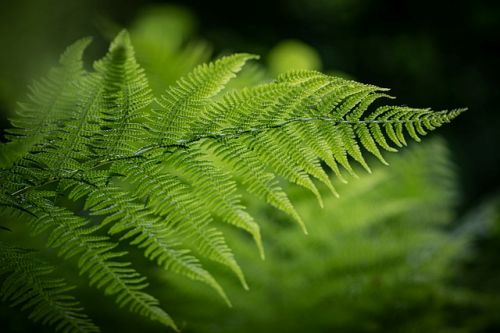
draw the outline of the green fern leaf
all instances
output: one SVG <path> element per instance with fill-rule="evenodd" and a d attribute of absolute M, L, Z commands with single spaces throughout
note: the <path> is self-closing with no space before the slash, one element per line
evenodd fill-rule
<path fill-rule="evenodd" d="M 84 72 L 83 68 L 82 55 L 84 50 L 91 41 L 88 37 L 77 42 L 67 48 L 60 59 L 60 66 L 53 69 L 46 78 L 38 82 L 34 82 L 30 88 L 30 92 L 27 102 L 18 104 L 20 105 L 15 117 L 11 121 L 13 128 L 8 131 L 8 138 L 13 141 L 24 139 L 29 141 L 31 145 L 42 143 L 46 136 L 52 133 L 59 122 L 67 117 L 75 103 L 75 97 L 77 96 L 76 83 L 82 76 Z"/>
<path fill-rule="evenodd" d="M 9 301 L 12 306 L 22 305 L 22 310 L 31 310 L 29 317 L 33 321 L 54 326 L 56 331 L 68 332 L 99 332 L 98 327 L 84 314 L 83 309 L 73 296 L 66 294 L 74 287 L 69 287 L 63 279 L 51 277 L 54 268 L 46 264 L 36 257 L 35 252 L 10 246 L 0 241 L 0 249 L 2 254 L 0 258 L 0 275 L 8 274 L 1 286 L 0 293 L 3 301 Z"/>
<path fill-rule="evenodd" d="M 367 151 L 386 164 L 380 149 L 395 151 L 388 141 L 399 147 L 406 145 L 409 138 L 419 141 L 422 136 L 456 117 L 462 110 L 433 112 L 427 109 L 392 106 L 382 106 L 372 111 L 373 102 L 386 96 L 386 89 L 325 75 L 315 71 L 297 71 L 281 75 L 272 82 L 241 89 L 226 87 L 248 61 L 258 57 L 247 54 L 236 54 L 199 66 L 165 90 L 161 97 L 154 98 L 144 71 L 138 63 L 128 34 L 124 30 L 114 39 L 105 57 L 95 63 L 92 71 L 84 72 L 81 57 L 89 39 L 81 40 L 69 48 L 61 59 L 61 65 L 32 89 L 31 102 L 22 106 L 8 137 L 11 141 L 0 150 L 7 160 L 0 164 L 1 189 L 0 204 L 8 210 L 24 214 L 35 234 L 44 234 L 48 237 L 47 246 L 57 249 L 63 260 L 78 260 L 78 270 L 88 281 L 106 294 L 114 296 L 118 305 L 175 329 L 174 321 L 159 306 L 158 300 L 145 292 L 147 283 L 127 259 L 127 253 L 116 251 L 117 245 L 127 242 L 143 251 L 144 256 L 162 269 L 205 284 L 212 288 L 230 305 L 226 294 L 213 275 L 201 264 L 207 259 L 218 263 L 232 271 L 244 287 L 248 288 L 244 275 L 218 224 L 223 221 L 252 235 L 262 258 L 264 251 L 259 224 L 247 211 L 242 200 L 242 191 L 246 191 L 287 214 L 306 231 L 304 222 L 281 187 L 283 181 L 298 185 L 310 191 L 322 206 L 321 185 L 338 195 L 331 182 L 330 171 L 345 183 L 344 172 L 354 175 L 353 160 L 370 172 L 370 160 L 365 158 Z M 15 153 L 13 147 L 23 147 L 22 153 Z"/>
<path fill-rule="evenodd" d="M 37 220 L 32 220 L 32 227 L 35 234 L 49 232 L 47 246 L 59 249 L 59 255 L 65 259 L 78 256 L 78 265 L 80 274 L 86 274 L 89 280 L 89 284 L 101 289 L 108 295 L 116 295 L 116 301 L 121 306 L 127 306 L 132 311 L 172 327 L 177 328 L 171 318 L 158 306 L 159 302 L 153 297 L 143 291 L 147 286 L 146 279 L 130 267 L 130 263 L 115 260 L 124 256 L 126 252 L 112 252 L 117 244 L 109 241 L 107 237 L 95 235 L 100 226 L 90 226 L 86 220 L 61 207 L 55 206 L 50 199 L 55 193 L 38 191 L 34 193 L 27 193 L 26 199 L 30 206 L 30 210 L 37 216 Z"/>

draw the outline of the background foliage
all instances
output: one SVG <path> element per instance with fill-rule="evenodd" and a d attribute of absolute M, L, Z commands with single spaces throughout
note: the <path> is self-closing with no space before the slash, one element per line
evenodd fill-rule
<path fill-rule="evenodd" d="M 103 55 L 107 41 L 123 26 L 129 26 L 140 59 L 149 74 L 159 75 L 151 83 L 157 92 L 198 63 L 225 52 L 242 51 L 262 54 L 270 72 L 256 66 L 236 85 L 251 84 L 283 71 L 283 64 L 333 71 L 358 80 L 392 88 L 392 93 L 406 104 L 443 108 L 467 106 L 469 111 L 442 132 L 447 140 L 457 175 L 445 184 L 433 181 L 440 170 L 435 170 L 435 150 L 447 150 L 438 141 L 413 153 L 412 166 L 400 162 L 346 188 L 340 200 L 329 199 L 323 212 L 309 206 L 310 198 L 297 193 L 295 199 L 310 227 L 328 239 L 305 238 L 295 228 L 275 237 L 267 237 L 268 258 L 264 263 L 238 234 L 230 236 L 253 289 L 245 293 L 229 278 L 225 285 L 235 286 L 227 291 L 235 306 L 231 309 L 192 284 L 159 275 L 153 285 L 161 291 L 166 282 L 175 292 L 165 292 L 163 302 L 188 298 L 172 315 L 184 319 L 184 330 L 194 332 L 233 331 L 242 327 L 270 332 L 282 327 L 318 331 L 341 327 L 342 331 L 363 332 L 384 331 L 388 326 L 395 331 L 432 331 L 485 332 L 499 330 L 500 271 L 497 264 L 500 236 L 498 201 L 500 158 L 498 151 L 500 119 L 494 97 L 499 87 L 497 57 L 493 51 L 498 44 L 500 5 L 483 1 L 457 1 L 452 3 L 429 1 L 356 1 L 328 0 L 254 1 L 238 12 L 231 2 L 182 1 L 184 7 L 148 9 L 149 1 L 134 1 L 125 6 L 119 1 L 24 1 L 0 3 L 0 41 L 4 46 L 0 56 L 0 99 L 4 128 L 9 110 L 24 92 L 28 81 L 45 71 L 65 46 L 84 34 L 98 36 L 98 42 L 90 51 L 90 57 Z M 113 303 L 89 293 L 79 296 L 100 322 L 115 328 L 122 314 L 114 312 Z M 1 321 L 10 323 L 9 330 L 22 332 L 30 327 L 22 313 L 2 308 Z M 265 234 L 275 234 L 284 217 L 272 215 L 256 203 L 249 202 L 255 212 L 265 220 Z M 371 212 L 383 206 L 388 205 L 385 218 L 363 220 L 363 214 L 349 216 L 350 212 Z M 153 35 L 165 15 L 171 18 L 158 35 Z M 402 170 L 408 170 L 425 176 L 404 178 Z M 155 330 L 149 323 L 137 322 L 135 328 Z M 167 58 L 155 59 L 155 55 L 167 52 Z M 441 213 L 420 216 L 423 211 Z M 159 50 L 156 37 L 164 41 Z M 177 64 L 173 66 L 157 66 L 162 63 Z M 377 265 L 365 266 L 368 259 Z M 454 173 L 447 166 L 447 177 Z M 385 195 L 378 196 L 371 186 Z M 368 200 L 351 199 L 357 195 Z M 424 265 L 412 267 L 409 262 Z M 390 207 L 389 200 L 398 208 Z"/>

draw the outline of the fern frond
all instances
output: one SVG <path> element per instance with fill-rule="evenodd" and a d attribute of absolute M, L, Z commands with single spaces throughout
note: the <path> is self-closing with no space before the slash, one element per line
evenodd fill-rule
<path fill-rule="evenodd" d="M 445 292 L 449 273 L 464 249 L 464 242 L 441 227 L 453 221 L 452 207 L 457 184 L 444 141 L 432 138 L 420 145 L 414 145 L 403 153 L 386 157 L 391 164 L 390 169 L 380 165 L 373 165 L 373 173 L 348 184 L 333 182 L 341 193 L 340 199 L 325 195 L 325 209 L 318 210 L 314 197 L 294 190 L 295 205 L 306 220 L 315 221 L 309 225 L 309 236 L 304 237 L 298 228 L 283 228 L 279 222 L 281 217 L 271 214 L 261 214 L 263 235 L 279 235 L 279 237 L 267 237 L 266 261 L 256 261 L 252 242 L 236 232 L 230 235 L 242 266 L 248 269 L 247 278 L 257 286 L 248 296 L 234 284 L 220 280 L 234 296 L 234 307 L 239 311 L 213 306 L 213 296 L 180 280 L 175 281 L 175 290 L 181 290 L 177 297 L 190 297 L 185 306 L 177 310 L 193 323 L 193 331 L 210 332 L 216 327 L 218 332 L 233 332 L 238 322 L 238 331 L 253 332 L 268 331 L 305 332 L 348 332 L 369 331 L 385 319 L 388 313 L 393 313 L 395 305 L 410 318 L 423 315 L 417 310 L 422 307 L 425 319 L 428 312 L 429 297 L 456 297 Z M 254 212 L 269 212 L 261 200 L 252 200 Z M 199 311 L 193 314 L 193 302 Z M 291 318 L 284 321 L 275 320 L 282 317 Z M 370 327 L 364 326 L 367 321 L 373 323 Z M 305 310 L 310 316 L 303 316 Z M 435 321 L 429 327 L 435 327 Z"/>
<path fill-rule="evenodd" d="M 179 177 L 178 171 L 183 160 L 177 157 L 183 153 L 179 152 L 171 157 L 175 172 L 166 170 L 162 167 L 152 165 L 138 164 L 131 167 L 135 170 L 128 174 L 132 183 L 137 186 L 137 193 L 141 195 L 143 199 L 147 201 L 147 206 L 151 208 L 155 214 L 163 217 L 163 223 L 172 226 L 178 235 L 197 252 L 203 256 L 227 266 L 236 274 L 246 289 L 246 283 L 243 274 L 232 253 L 221 234 L 213 225 L 213 220 L 209 210 L 199 203 L 205 200 L 200 198 L 201 193 L 196 193 L 200 189 L 195 189 Z"/>
<path fill-rule="evenodd" d="M 49 73 L 47 77 L 38 82 L 34 82 L 30 88 L 30 93 L 26 102 L 19 104 L 19 108 L 11 122 L 14 128 L 8 130 L 8 138 L 12 141 L 23 139 L 28 140 L 32 146 L 42 142 L 47 135 L 52 133 L 56 128 L 58 121 L 65 119 L 71 111 L 75 104 L 75 97 L 77 96 L 76 83 L 84 75 L 82 56 L 83 52 L 92 39 L 85 38 L 76 42 L 65 50 L 60 59 L 60 66 L 55 68 Z"/>
<path fill-rule="evenodd" d="M 319 192 L 309 176 L 317 178 L 335 192 L 326 174 L 320 166 L 320 160 L 325 161 L 339 177 L 343 179 L 338 165 L 343 166 L 349 173 L 353 173 L 349 157 L 361 164 L 366 170 L 371 171 L 362 153 L 362 148 L 376 156 L 382 163 L 386 163 L 378 147 L 393 150 L 387 143 L 385 137 L 390 138 L 398 144 L 402 144 L 404 130 L 408 131 L 411 137 L 417 140 L 419 136 L 414 128 L 421 129 L 417 132 L 421 135 L 426 133 L 424 129 L 431 130 L 449 121 L 459 114 L 462 110 L 435 112 L 404 107 L 382 107 L 364 117 L 368 108 L 376 99 L 387 96 L 384 89 L 373 86 L 331 77 L 312 71 L 302 71 L 283 75 L 274 83 L 238 92 L 232 92 L 205 108 L 201 108 L 202 116 L 197 120 L 195 133 L 202 133 L 171 144 L 165 143 L 163 147 L 183 146 L 189 149 L 194 149 L 199 141 L 210 141 L 211 151 L 221 159 L 231 160 L 234 165 L 245 165 L 250 151 L 261 163 L 271 168 L 274 173 L 311 191 L 321 200 Z M 235 143 L 229 141 L 237 142 L 248 150 L 243 159 L 238 157 L 241 149 L 226 151 L 227 146 Z M 257 173 L 263 183 L 266 173 Z"/>
<path fill-rule="evenodd" d="M 0 275 L 7 275 L 2 282 L 0 293 L 2 300 L 10 302 L 11 307 L 22 305 L 22 310 L 31 310 L 29 317 L 33 321 L 48 325 L 54 326 L 56 331 L 68 332 L 99 332 L 98 328 L 85 314 L 78 301 L 67 292 L 74 288 L 67 285 L 64 279 L 51 277 L 54 269 L 36 257 L 34 251 L 13 247 L 0 241 Z"/>
<path fill-rule="evenodd" d="M 64 208 L 55 206 L 50 199 L 56 193 L 40 192 L 28 193 L 26 198 L 31 205 L 31 210 L 38 218 L 31 224 L 36 235 L 45 231 L 49 233 L 47 245 L 53 248 L 58 248 L 60 256 L 66 259 L 78 256 L 78 263 L 80 274 L 86 274 L 89 280 L 89 284 L 103 290 L 108 295 L 115 295 L 117 303 L 122 307 L 126 306 L 132 311 L 168 326 L 177 328 L 171 318 L 158 306 L 159 302 L 153 297 L 142 290 L 148 286 L 145 278 L 132 268 L 130 263 L 116 260 L 124 256 L 127 252 L 112 252 L 116 245 L 106 237 L 94 234 L 101 227 L 97 226 L 90 226 L 87 221 Z"/>
<path fill-rule="evenodd" d="M 144 255 L 149 259 L 155 261 L 166 270 L 178 273 L 191 279 L 200 281 L 207 284 L 216 290 L 224 300 L 229 301 L 222 288 L 208 271 L 204 269 L 198 259 L 190 254 L 190 250 L 182 247 L 182 238 L 177 235 L 178 230 L 174 227 L 175 221 L 166 224 L 165 218 L 160 215 L 153 204 L 144 205 L 141 199 L 141 193 L 151 193 L 153 187 L 161 192 L 155 192 L 156 197 L 164 199 L 168 192 L 168 185 L 172 180 L 153 178 L 148 175 L 155 172 L 154 166 L 145 166 L 122 162 L 113 167 L 121 172 L 127 170 L 129 183 L 140 185 L 133 194 L 124 192 L 117 185 L 106 185 L 105 176 L 101 179 L 98 187 L 84 182 L 68 182 L 68 187 L 72 187 L 69 197 L 76 199 L 86 196 L 86 208 L 90 210 L 91 214 L 105 217 L 101 225 L 111 225 L 109 231 L 110 235 L 122 234 L 121 240 L 130 239 L 131 244 L 144 249 Z"/>
<path fill-rule="evenodd" d="M 199 66 L 186 76 L 182 78 L 174 85 L 166 90 L 160 99 L 156 99 L 156 105 L 153 109 L 151 118 L 149 122 L 148 126 L 152 133 L 150 140 L 153 142 L 168 143 L 173 143 L 190 135 L 193 122 L 198 118 L 198 113 L 204 106 L 210 102 L 210 98 L 222 90 L 227 82 L 236 76 L 236 74 L 248 60 L 257 58 L 256 56 L 245 54 L 238 54 L 231 56 L 222 58 L 208 65 L 203 65 Z"/>
<path fill-rule="evenodd" d="M 114 40 L 107 55 L 95 64 L 96 73 L 101 74 L 103 81 L 104 91 L 99 106 L 101 117 L 100 130 L 96 139 L 93 144 L 102 156 L 119 155 L 129 153 L 135 150 L 137 141 L 141 142 L 144 129 L 141 124 L 141 120 L 144 116 L 144 110 L 152 102 L 152 95 L 144 71 L 136 62 L 133 49 L 128 35 L 124 30 Z"/>
<path fill-rule="evenodd" d="M 259 226 L 247 212 L 240 202 L 240 196 L 236 191 L 236 183 L 230 178 L 229 174 L 225 173 L 209 160 L 203 158 L 203 151 L 197 147 L 193 147 L 189 152 L 185 151 L 181 151 L 177 154 L 183 156 L 172 156 L 165 160 L 167 164 L 170 158 L 173 166 L 182 179 L 186 179 L 191 185 L 191 190 L 193 194 L 201 202 L 216 216 L 228 223 L 236 226 L 246 231 L 252 235 L 255 240 L 261 255 L 263 255 L 263 250 Z"/>
<path fill-rule="evenodd" d="M 253 237 L 262 258 L 264 254 L 259 224 L 247 211 L 241 199 L 243 189 L 289 215 L 306 231 L 304 223 L 279 183 L 285 181 L 307 188 L 323 206 L 321 184 L 337 195 L 325 163 L 340 181 L 345 181 L 344 172 L 355 176 L 353 160 L 370 172 L 366 151 L 385 163 L 381 150 L 393 151 L 407 144 L 409 138 L 419 141 L 422 136 L 456 117 L 462 110 L 434 112 L 426 109 L 392 106 L 382 106 L 372 110 L 374 101 L 388 97 L 387 89 L 329 76 L 313 71 L 297 71 L 282 75 L 272 82 L 241 89 L 226 87 L 248 61 L 257 57 L 249 54 L 232 55 L 198 67 L 166 89 L 161 97 L 154 98 L 144 71 L 138 63 L 128 34 L 123 30 L 113 41 L 107 54 L 94 64 L 94 70 L 88 73 L 83 70 L 81 55 L 89 40 L 78 41 L 61 57 L 61 66 L 33 90 L 31 103 L 23 106 L 8 135 L 12 141 L 4 152 L 11 159 L 0 165 L 1 188 L 0 205 L 31 214 L 30 225 L 36 234 L 46 233 L 49 247 L 56 248 L 64 259 L 78 258 L 78 270 L 90 283 L 115 298 L 118 304 L 149 318 L 175 328 L 173 321 L 159 306 L 159 302 L 144 291 L 148 283 L 125 259 L 125 253 L 114 250 L 121 243 L 127 241 L 144 251 L 144 256 L 165 270 L 207 284 L 229 303 L 223 289 L 201 262 L 205 259 L 217 262 L 230 269 L 247 289 L 245 276 L 217 223 L 224 222 L 249 233 Z M 29 142 L 21 154 L 9 153 L 18 142 Z M 67 199 L 83 203 L 81 210 L 65 208 Z M 38 112 L 42 112 L 42 120 L 37 120 Z"/>
<path fill-rule="evenodd" d="M 224 165 L 224 169 L 235 175 L 235 178 L 239 179 L 245 189 L 262 200 L 281 210 L 290 216 L 300 224 L 303 225 L 303 221 L 290 201 L 286 193 L 280 188 L 279 183 L 274 174 L 266 170 L 265 166 L 261 163 L 258 157 L 246 146 L 235 140 L 228 140 L 222 145 L 215 141 L 207 141 L 202 143 L 214 158 L 218 158 L 218 163 Z M 243 159 L 247 162 L 243 164 L 239 163 L 239 159 Z"/>

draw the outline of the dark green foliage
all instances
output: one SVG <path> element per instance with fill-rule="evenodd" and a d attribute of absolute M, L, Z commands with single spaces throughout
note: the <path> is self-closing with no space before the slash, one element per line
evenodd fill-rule
<path fill-rule="evenodd" d="M 0 275 L 7 275 L 3 282 L 0 291 L 3 301 L 10 302 L 11 306 L 22 305 L 22 309 L 31 311 L 29 318 L 34 321 L 55 326 L 56 331 L 71 332 L 98 332 L 98 328 L 89 320 L 74 297 L 66 293 L 73 288 L 68 286 L 63 279 L 50 277 L 55 268 L 46 264 L 36 257 L 35 252 L 10 246 L 0 241 L 1 256 L 0 261 Z"/>
<path fill-rule="evenodd" d="M 202 262 L 206 260 L 218 263 L 232 271 L 246 289 L 245 277 L 217 223 L 224 222 L 246 231 L 252 236 L 260 252 L 264 256 L 260 228 L 241 201 L 242 190 L 286 213 L 306 230 L 304 223 L 278 182 L 282 179 L 310 190 L 323 206 L 318 182 L 336 194 L 323 161 L 342 181 L 344 172 L 354 175 L 353 160 L 371 172 L 363 152 L 368 151 L 384 163 L 380 148 L 391 151 L 406 144 L 408 137 L 420 142 L 420 137 L 456 117 L 462 110 L 433 112 L 427 109 L 391 106 L 370 107 L 376 100 L 388 96 L 385 89 L 325 75 L 314 71 L 296 71 L 281 75 L 274 81 L 253 87 L 227 91 L 226 86 L 249 60 L 257 58 L 251 54 L 235 54 L 198 67 L 167 88 L 160 97 L 154 97 L 145 74 L 137 62 L 127 32 L 121 32 L 112 43 L 106 56 L 95 63 L 91 72 L 84 70 L 81 56 L 90 39 L 83 39 L 70 46 L 61 58 L 60 65 L 45 79 L 33 84 L 27 102 L 21 104 L 8 135 L 10 142 L 2 146 L 6 161 L 2 162 L 0 204 L 5 207 L 5 214 L 22 213 L 35 235 L 47 237 L 46 246 L 56 250 L 61 259 L 73 262 L 91 285 L 114 297 L 120 306 L 170 327 L 177 328 L 169 315 L 161 309 L 157 300 L 146 292 L 148 284 L 145 277 L 135 270 L 120 246 L 127 242 L 142 250 L 145 256 L 165 270 L 207 284 L 229 303 L 222 288 Z M 11 149 L 14 144 L 24 149 Z"/>

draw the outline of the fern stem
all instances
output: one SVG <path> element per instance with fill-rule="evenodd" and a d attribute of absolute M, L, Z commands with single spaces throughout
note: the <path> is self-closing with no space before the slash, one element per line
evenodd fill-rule
<path fill-rule="evenodd" d="M 245 135 L 250 134 L 254 135 L 271 129 L 277 129 L 293 123 L 317 121 L 322 121 L 331 123 L 332 125 L 347 124 L 351 125 L 364 124 L 399 124 L 416 123 L 420 121 L 419 119 L 412 119 L 402 120 L 398 119 L 384 120 L 340 120 L 328 117 L 303 117 L 291 119 L 277 124 L 275 124 L 238 130 L 229 128 L 224 131 L 229 133 L 219 132 L 209 132 L 187 139 L 178 140 L 172 143 L 162 144 L 157 144 L 145 146 L 135 151 L 132 156 L 122 156 L 115 159 L 108 159 L 108 161 L 126 159 L 142 155 L 155 149 L 162 148 L 172 148 L 179 147 L 184 148 L 191 144 L 204 139 L 233 139 Z"/>
<path fill-rule="evenodd" d="M 105 158 L 96 162 L 97 163 L 87 170 L 94 170 L 107 164 L 117 161 L 143 157 L 147 153 L 155 149 L 182 148 L 186 148 L 191 144 L 195 143 L 204 139 L 234 139 L 248 134 L 255 135 L 268 130 L 282 128 L 290 124 L 295 123 L 319 121 L 327 122 L 333 125 L 346 124 L 350 125 L 367 124 L 401 124 L 416 123 L 420 121 L 419 119 L 412 119 L 364 120 L 352 120 L 329 118 L 331 117 L 318 116 L 320 117 L 302 117 L 290 119 L 277 124 L 254 127 L 243 129 L 229 128 L 219 132 L 209 132 L 186 139 L 178 140 L 172 143 L 147 145 L 137 150 L 130 155 L 123 155 Z M 79 169 L 77 170 L 71 170 L 69 176 L 51 179 L 41 184 L 27 186 L 12 193 L 11 196 L 16 196 L 25 192 L 33 188 L 42 187 L 59 181 L 67 178 L 71 179 L 76 173 L 86 171 Z M 458 112 L 464 111 L 464 109 L 459 109 Z"/>

